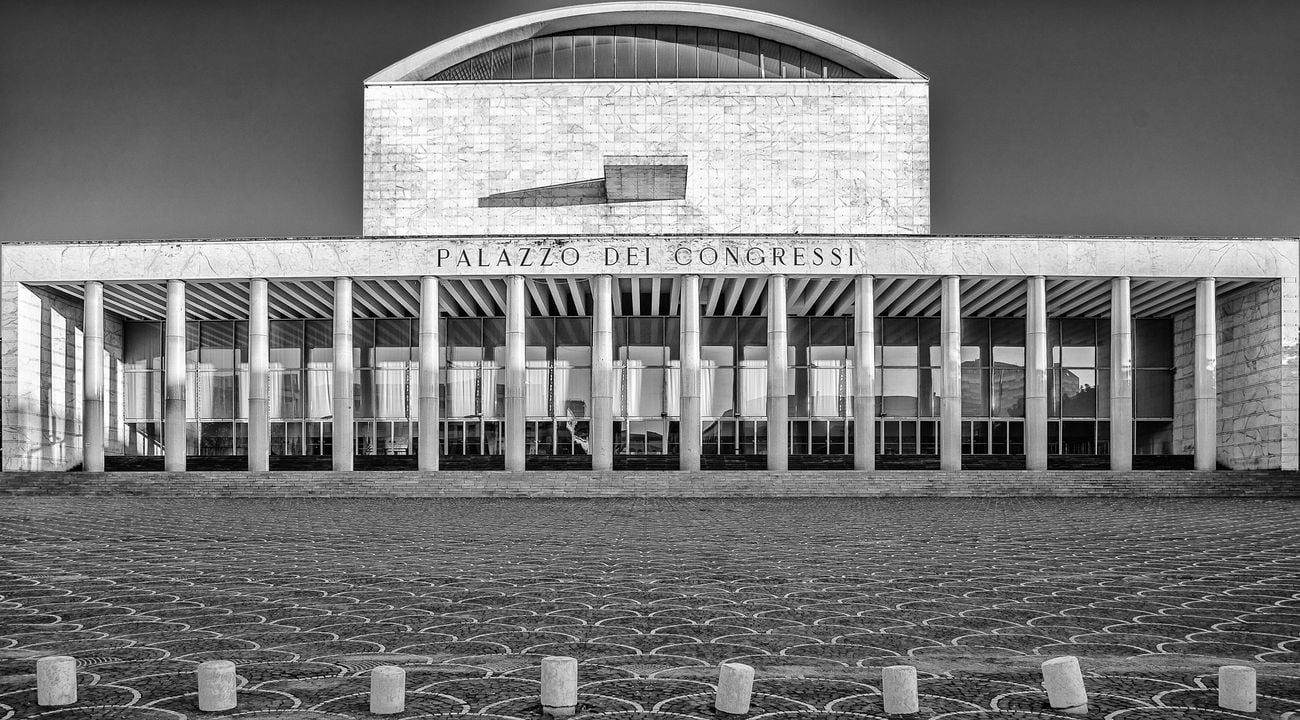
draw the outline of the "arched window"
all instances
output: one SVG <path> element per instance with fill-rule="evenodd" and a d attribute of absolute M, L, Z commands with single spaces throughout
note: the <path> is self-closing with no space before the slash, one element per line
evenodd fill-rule
<path fill-rule="evenodd" d="M 792 46 L 746 34 L 709 28 L 668 25 L 621 25 L 577 30 L 531 38 L 506 45 L 458 63 L 426 79 L 432 81 L 572 79 L 670 79 L 693 78 L 746 79 L 825 79 L 865 77 L 836 63 Z M 883 72 L 870 77 L 891 77 Z"/>

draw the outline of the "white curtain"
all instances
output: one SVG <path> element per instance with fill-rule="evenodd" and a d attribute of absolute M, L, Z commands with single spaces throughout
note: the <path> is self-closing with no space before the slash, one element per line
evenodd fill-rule
<path fill-rule="evenodd" d="M 701 411 L 702 417 L 714 417 L 713 409 L 714 387 L 717 374 L 717 362 L 712 360 L 702 360 L 700 370 Z M 680 417 L 681 383 L 680 361 L 670 361 L 666 376 L 666 411 L 669 416 Z"/>
<path fill-rule="evenodd" d="M 746 417 L 764 418 L 767 413 L 766 402 L 767 360 L 746 360 L 739 363 L 740 395 L 738 405 L 739 415 Z"/>
<path fill-rule="evenodd" d="M 553 413 L 555 417 L 567 417 L 566 408 L 566 402 L 568 398 L 568 388 L 571 375 L 572 363 L 565 360 L 557 360 L 552 363 L 553 370 L 552 377 L 554 400 Z"/>
<path fill-rule="evenodd" d="M 380 361 L 374 372 L 376 399 L 376 418 L 406 418 L 406 392 L 405 383 L 407 362 L 401 361 Z"/>
<path fill-rule="evenodd" d="M 215 365 L 208 363 L 192 363 L 191 367 L 190 387 L 194 391 L 187 396 L 186 404 L 187 418 L 213 418 L 216 408 Z"/>
<path fill-rule="evenodd" d="M 447 412 L 449 417 L 467 417 L 476 415 L 478 410 L 475 406 L 476 384 L 479 366 L 479 361 L 452 361 L 447 372 Z"/>
<path fill-rule="evenodd" d="M 548 407 L 548 363 L 544 360 L 528 360 L 526 364 L 525 388 L 526 416 L 531 417 L 549 416 Z"/>
<path fill-rule="evenodd" d="M 419 390 L 420 386 L 419 375 L 419 371 L 420 365 L 418 361 L 413 361 L 407 364 L 407 391 L 409 412 L 411 416 L 418 419 L 419 411 Z"/>
<path fill-rule="evenodd" d="M 331 360 L 322 362 L 309 362 L 307 370 L 308 390 L 308 417 L 315 418 L 332 417 L 332 374 L 333 364 Z"/>
<path fill-rule="evenodd" d="M 842 415 L 839 400 L 841 396 L 841 381 L 846 365 L 845 360 L 823 360 L 815 363 L 809 370 L 809 390 L 812 402 L 812 415 L 822 417 L 838 417 Z"/>
<path fill-rule="evenodd" d="M 270 418 L 279 419 L 284 417 L 285 383 L 286 370 L 283 363 L 271 362 L 268 366 L 268 413 Z"/>
<path fill-rule="evenodd" d="M 239 409 L 236 417 L 241 418 L 249 418 L 250 383 L 249 385 L 249 365 L 246 363 L 240 363 L 238 371 L 238 397 Z"/>
<path fill-rule="evenodd" d="M 496 396 L 497 378 L 501 371 L 500 367 L 492 363 L 485 362 L 480 365 L 481 395 L 481 413 L 484 418 L 497 418 Z"/>
<path fill-rule="evenodd" d="M 613 363 L 617 376 L 614 386 L 614 413 L 616 417 L 639 417 L 641 391 L 644 369 L 644 362 L 637 360 L 626 360 Z"/>

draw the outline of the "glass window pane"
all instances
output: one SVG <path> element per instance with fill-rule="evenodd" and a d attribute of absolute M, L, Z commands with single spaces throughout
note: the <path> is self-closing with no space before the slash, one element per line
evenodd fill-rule
<path fill-rule="evenodd" d="M 574 34 L 573 45 L 574 73 L 573 78 L 587 79 L 595 77 L 594 63 L 595 59 L 594 39 L 590 31 L 579 31 Z"/>
<path fill-rule="evenodd" d="M 987 416 L 989 412 L 987 399 L 984 386 L 985 371 L 978 367 L 965 365 L 962 369 L 962 415 L 970 417 L 980 417 Z"/>
<path fill-rule="evenodd" d="M 698 62 L 697 29 L 688 27 L 678 27 L 677 32 L 677 52 L 678 78 L 693 78 L 698 77 Z"/>
<path fill-rule="evenodd" d="M 762 57 L 762 76 L 766 78 L 778 78 L 782 77 L 781 71 L 780 54 L 780 47 L 776 42 L 764 39 L 760 39 L 760 50 Z"/>
<path fill-rule="evenodd" d="M 552 56 L 553 78 L 572 78 L 574 74 L 574 38 L 569 35 L 558 35 L 553 37 L 553 49 Z"/>
<path fill-rule="evenodd" d="M 793 47 L 786 45 L 782 45 L 780 49 L 781 71 L 780 77 L 790 79 L 795 79 L 803 77 L 800 63 L 800 51 Z"/>
<path fill-rule="evenodd" d="M 124 338 L 123 361 L 126 368 L 151 369 L 160 369 L 162 365 L 163 351 L 161 323 L 130 322 L 124 324 Z"/>
<path fill-rule="evenodd" d="M 882 381 L 881 413 L 886 416 L 897 417 L 915 417 L 917 413 L 917 393 L 918 375 L 916 369 L 905 369 L 885 368 L 880 373 Z"/>
<path fill-rule="evenodd" d="M 1173 387 L 1174 379 L 1172 370 L 1139 369 L 1134 372 L 1135 416 L 1146 418 L 1165 418 L 1173 416 Z"/>
<path fill-rule="evenodd" d="M 737 33 L 726 31 L 718 31 L 718 78 L 732 78 L 739 77 L 739 52 L 738 43 L 739 39 Z"/>
<path fill-rule="evenodd" d="M 617 26 L 615 33 L 615 78 L 636 78 L 635 70 L 636 62 L 636 50 L 635 27 L 628 25 L 624 26 Z"/>
<path fill-rule="evenodd" d="M 657 76 L 663 78 L 672 78 L 677 76 L 677 29 L 672 26 L 655 26 L 657 61 L 656 60 Z"/>
<path fill-rule="evenodd" d="M 1135 361 L 1135 367 L 1158 368 L 1173 367 L 1173 321 L 1160 319 L 1140 319 L 1133 322 L 1133 330 Z"/>
<path fill-rule="evenodd" d="M 994 368 L 991 380 L 992 402 L 991 415 L 999 417 L 1025 417 L 1025 373 L 1024 369 Z"/>
<path fill-rule="evenodd" d="M 1063 417 L 1095 417 L 1097 389 L 1096 384 L 1096 371 L 1092 369 L 1078 368 L 1063 368 L 1060 373 L 1061 391 L 1061 411 Z"/>
<path fill-rule="evenodd" d="M 658 53 L 655 38 L 655 27 L 648 25 L 639 25 L 635 27 L 636 37 L 636 58 L 635 77 L 643 79 L 653 79 L 659 77 L 657 69 L 657 57 Z"/>
<path fill-rule="evenodd" d="M 552 37 L 543 37 L 533 39 L 533 74 L 535 79 L 550 79 L 555 77 L 555 64 L 554 47 L 559 38 Z"/>
<path fill-rule="evenodd" d="M 615 77 L 615 42 L 613 34 L 614 29 L 609 27 L 597 28 L 592 30 L 594 42 L 594 78 L 610 78 Z"/>
<path fill-rule="evenodd" d="M 760 43 L 757 37 L 741 33 L 738 37 L 738 50 L 739 70 L 738 77 L 748 79 L 761 77 Z"/>
<path fill-rule="evenodd" d="M 511 66 L 511 75 L 513 79 L 520 80 L 533 79 L 533 49 L 531 41 L 522 41 L 512 45 Z"/>
<path fill-rule="evenodd" d="M 717 30 L 710 28 L 701 28 L 698 30 L 697 43 L 699 50 L 698 75 L 702 78 L 717 78 L 719 66 L 717 44 Z"/>
<path fill-rule="evenodd" d="M 270 360 L 273 364 L 278 363 L 281 368 L 303 368 L 303 320 L 271 320 L 270 325 Z"/>

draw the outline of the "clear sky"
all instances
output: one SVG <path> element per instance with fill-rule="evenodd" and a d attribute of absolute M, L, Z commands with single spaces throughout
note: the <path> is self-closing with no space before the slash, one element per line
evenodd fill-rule
<path fill-rule="evenodd" d="M 790 16 L 852 37 L 898 58 L 931 77 L 933 229 L 936 233 L 974 233 L 1297 236 L 1300 225 L 1300 2 L 1223 0 L 1004 0 L 754 0 L 735 4 Z M 208 1 L 0 0 L 0 240 L 26 240 L 358 234 L 361 226 L 362 81 L 377 70 L 445 37 L 513 14 L 566 4 L 552 0 Z"/>

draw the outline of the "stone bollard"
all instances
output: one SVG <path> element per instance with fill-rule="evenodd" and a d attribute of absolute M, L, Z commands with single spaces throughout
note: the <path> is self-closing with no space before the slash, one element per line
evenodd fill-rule
<path fill-rule="evenodd" d="M 1042 664 L 1043 684 L 1047 692 L 1051 708 L 1070 714 L 1088 714 L 1088 702 L 1078 659 L 1073 656 L 1063 656 L 1048 660 Z"/>
<path fill-rule="evenodd" d="M 60 706 L 74 704 L 77 700 L 76 660 L 69 656 L 49 656 L 38 659 L 36 667 L 37 695 L 37 705 L 42 706 Z"/>
<path fill-rule="evenodd" d="M 540 699 L 544 716 L 559 718 L 571 717 L 576 713 L 577 699 L 577 660 L 571 657 L 561 656 L 547 656 L 542 661 L 541 688 Z"/>
<path fill-rule="evenodd" d="M 232 661 L 214 660 L 201 663 L 197 669 L 198 687 L 198 702 L 199 710 L 205 712 L 214 712 L 235 709 L 237 702 L 236 686 L 237 680 L 235 666 Z"/>
<path fill-rule="evenodd" d="M 374 668 L 371 672 L 370 697 L 370 712 L 374 714 L 393 714 L 402 712 L 405 708 L 405 685 L 406 675 L 404 669 L 396 666 L 387 665 Z"/>
<path fill-rule="evenodd" d="M 720 668 L 718 686 L 715 704 L 715 709 L 720 712 L 738 715 L 749 713 L 751 701 L 754 670 L 751 666 L 739 663 L 721 663 Z"/>
<path fill-rule="evenodd" d="M 913 714 L 919 711 L 916 668 L 909 665 L 898 665 L 882 668 L 883 679 L 884 711 L 888 714 Z"/>
<path fill-rule="evenodd" d="M 1247 666 L 1222 666 L 1219 670 L 1218 678 L 1219 686 L 1219 706 L 1226 709 L 1245 712 L 1255 712 L 1257 708 L 1256 685 L 1256 672 L 1254 668 Z"/>

